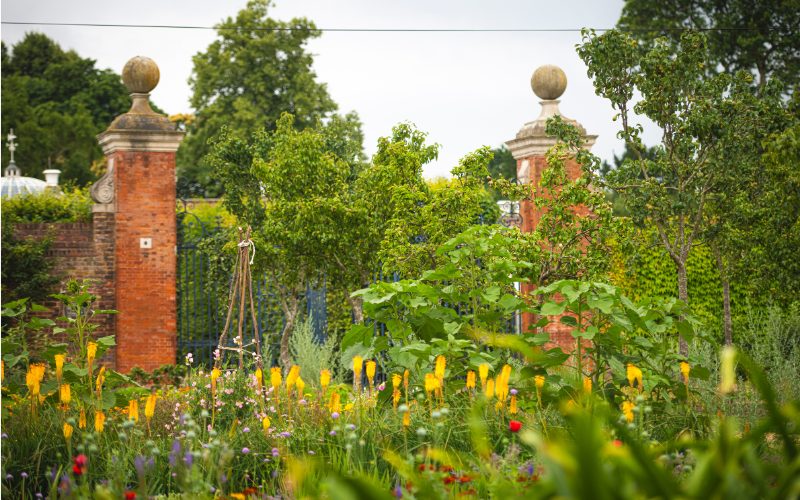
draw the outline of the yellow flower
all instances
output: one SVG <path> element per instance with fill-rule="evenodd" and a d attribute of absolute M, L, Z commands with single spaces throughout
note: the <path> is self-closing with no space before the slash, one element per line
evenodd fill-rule
<path fill-rule="evenodd" d="M 355 355 L 352 360 L 353 366 L 354 378 L 360 378 L 362 371 L 363 364 L 363 360 L 361 356 Z"/>
<path fill-rule="evenodd" d="M 101 411 L 95 411 L 95 416 L 94 423 L 95 431 L 98 433 L 102 433 L 104 429 L 105 417 L 104 413 Z"/>
<path fill-rule="evenodd" d="M 71 389 L 69 384 L 62 384 L 60 387 L 60 402 L 67 406 L 71 400 Z"/>
<path fill-rule="evenodd" d="M 44 377 L 46 369 L 45 364 L 37 363 L 30 366 L 30 370 L 33 375 L 38 382 L 41 383 Z"/>
<path fill-rule="evenodd" d="M 516 395 L 512 395 L 510 400 L 509 411 L 510 414 L 517 414 L 518 410 L 517 405 L 517 399 Z"/>
<path fill-rule="evenodd" d="M 105 378 L 105 375 L 106 367 L 104 366 L 103 365 L 98 373 L 96 380 L 96 390 L 99 394 L 102 390 L 102 386 L 104 382 Z"/>
<path fill-rule="evenodd" d="M 685 361 L 681 361 L 680 364 L 680 371 L 683 377 L 685 385 L 689 383 L 689 377 L 691 369 L 691 367 L 689 363 Z"/>
<path fill-rule="evenodd" d="M 79 416 L 78 425 L 80 429 L 85 429 L 86 427 L 86 417 L 85 410 L 81 408 Z"/>
<path fill-rule="evenodd" d="M 505 401 L 509 391 L 508 385 L 501 374 L 496 377 L 495 384 L 495 393 L 497 398 L 501 401 Z"/>
<path fill-rule="evenodd" d="M 340 414 L 341 410 L 340 396 L 338 392 L 332 392 L 330 400 L 328 407 L 330 412 L 333 413 L 335 412 Z"/>
<path fill-rule="evenodd" d="M 485 387 L 488 376 L 489 369 L 489 365 L 487 363 L 483 363 L 479 365 L 479 377 L 481 381 L 482 387 L 483 388 Z"/>
<path fill-rule="evenodd" d="M 70 440 L 73 433 L 73 427 L 69 424 L 64 422 L 63 427 L 63 434 L 65 438 L 65 439 Z"/>
<path fill-rule="evenodd" d="M 722 394 L 727 394 L 734 391 L 736 388 L 736 376 L 735 372 L 736 362 L 736 349 L 730 345 L 723 348 L 721 355 L 720 376 L 720 384 L 717 390 Z"/>
<path fill-rule="evenodd" d="M 137 398 L 129 401 L 128 416 L 129 419 L 135 422 L 139 422 L 139 407 Z"/>
<path fill-rule="evenodd" d="M 466 388 L 469 389 L 474 389 L 476 385 L 476 375 L 474 371 L 470 370 L 467 372 L 466 383 Z"/>
<path fill-rule="evenodd" d="M 634 383 L 637 382 L 640 393 L 643 389 L 643 375 L 641 370 L 637 367 L 631 363 L 626 364 L 626 376 L 632 389 L 634 387 Z"/>
<path fill-rule="evenodd" d="M 217 383 L 217 379 L 221 376 L 221 372 L 219 369 L 215 368 L 211 371 L 210 377 L 212 392 L 216 392 Z"/>
<path fill-rule="evenodd" d="M 260 394 L 262 388 L 263 382 L 263 373 L 261 369 L 262 368 L 257 368 L 254 374 L 255 378 L 257 382 L 257 387 Z"/>
<path fill-rule="evenodd" d="M 148 423 L 154 415 L 157 397 L 156 393 L 151 393 L 148 397 L 146 402 L 145 409 L 145 416 Z"/>
<path fill-rule="evenodd" d="M 269 417 L 266 416 L 262 418 L 261 425 L 262 423 L 262 428 L 265 432 L 269 430 L 271 423 Z"/>
<path fill-rule="evenodd" d="M 271 385 L 277 392 L 277 388 L 281 386 L 282 380 L 282 376 L 281 371 L 279 367 L 274 367 L 270 369 L 270 381 Z"/>
<path fill-rule="evenodd" d="M 395 388 L 393 391 L 393 407 L 396 409 L 398 405 L 399 401 L 401 397 L 401 393 L 399 389 Z"/>
<path fill-rule="evenodd" d="M 346 412 L 349 411 L 353 409 L 354 405 L 353 403 L 347 403 L 344 408 L 345 413 Z"/>
<path fill-rule="evenodd" d="M 304 394 L 305 385 L 306 385 L 302 378 L 298 376 L 298 377 L 295 383 L 297 390 L 298 399 L 299 398 L 303 398 Z"/>
<path fill-rule="evenodd" d="M 424 387 L 426 392 L 429 395 L 439 387 L 439 382 L 435 375 L 431 373 L 426 373 L 424 380 Z"/>
<path fill-rule="evenodd" d="M 87 345 L 87 365 L 91 365 L 96 356 L 97 348 L 97 344 L 94 342 L 89 342 Z"/>
<path fill-rule="evenodd" d="M 4 379 L 4 361 L 0 360 L 0 381 L 1 383 Z"/>
<path fill-rule="evenodd" d="M 331 373 L 329 370 L 325 369 L 320 371 L 320 384 L 322 388 L 323 392 L 326 391 L 331 379 Z"/>
<path fill-rule="evenodd" d="M 59 381 L 62 377 L 63 371 L 63 367 L 65 360 L 66 354 L 57 354 L 54 356 L 56 368 L 56 376 Z"/>
<path fill-rule="evenodd" d="M 535 385 L 537 391 L 542 389 L 544 387 L 545 383 L 545 376 L 541 375 L 537 375 L 534 377 Z"/>
<path fill-rule="evenodd" d="M 402 422 L 404 427 L 409 427 L 411 422 L 410 417 L 410 411 L 406 411 L 403 415 L 403 420 Z"/>
<path fill-rule="evenodd" d="M 403 383 L 404 389 L 407 393 L 409 385 L 409 371 L 407 368 L 405 371 L 404 369 L 403 379 Z"/>
<path fill-rule="evenodd" d="M 634 421 L 634 414 L 633 410 L 635 407 L 634 403 L 625 400 L 622 404 L 622 410 L 624 414 L 626 419 L 629 423 Z"/>
<path fill-rule="evenodd" d="M 512 369 L 511 365 L 505 364 L 502 369 L 501 371 L 501 375 L 503 379 L 506 384 L 509 382 Z"/>
<path fill-rule="evenodd" d="M 434 373 L 436 377 L 442 385 L 444 379 L 446 368 L 446 358 L 442 355 L 438 355 L 435 361 L 435 368 Z"/>
<path fill-rule="evenodd" d="M 487 399 L 491 399 L 494 395 L 495 389 L 495 383 L 494 379 L 489 379 L 485 387 L 485 392 L 484 392 Z"/>
<path fill-rule="evenodd" d="M 371 387 L 374 382 L 374 378 L 376 371 L 376 362 L 373 360 L 368 360 L 366 363 L 366 376 Z"/>
<path fill-rule="evenodd" d="M 286 381 L 287 393 L 295 386 L 296 382 L 300 375 L 301 368 L 297 365 L 293 365 L 288 372 Z"/>
<path fill-rule="evenodd" d="M 393 374 L 392 377 L 392 381 L 393 389 L 399 389 L 400 386 L 402 381 L 402 376 L 398 374 Z"/>
<path fill-rule="evenodd" d="M 40 384 L 36 377 L 36 372 L 35 374 L 30 368 L 26 375 L 26 384 L 31 395 L 31 396 L 35 396 L 39 395 L 40 391 Z"/>
<path fill-rule="evenodd" d="M 242 493 L 231 493 L 230 495 L 233 499 L 238 500 L 246 500 L 246 496 Z"/>
<path fill-rule="evenodd" d="M 583 382 L 583 389 L 586 394 L 590 394 L 592 391 L 592 379 L 589 377 L 584 377 Z"/>

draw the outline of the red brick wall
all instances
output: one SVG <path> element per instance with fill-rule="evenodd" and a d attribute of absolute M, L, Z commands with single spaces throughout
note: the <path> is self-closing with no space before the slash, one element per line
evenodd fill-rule
<path fill-rule="evenodd" d="M 127 371 L 136 366 L 149 371 L 166 363 L 174 364 L 176 355 L 176 247 L 177 241 L 175 211 L 175 153 L 157 152 L 116 151 L 108 158 L 113 158 L 115 181 L 116 223 L 115 227 L 117 288 L 117 370 Z M 152 249 L 140 249 L 140 238 L 152 238 Z"/>

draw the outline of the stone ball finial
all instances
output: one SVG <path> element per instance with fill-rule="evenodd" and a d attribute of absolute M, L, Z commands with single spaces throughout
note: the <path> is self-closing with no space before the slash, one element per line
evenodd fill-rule
<path fill-rule="evenodd" d="M 562 69 L 554 65 L 544 65 L 537 68 L 534 72 L 531 78 L 531 86 L 535 94 L 540 98 L 544 100 L 554 100 L 559 98 L 565 90 L 567 85 L 567 80 L 566 75 Z"/>
<path fill-rule="evenodd" d="M 159 81 L 160 73 L 158 66 L 152 59 L 142 56 L 137 56 L 130 59 L 123 68 L 122 75 L 123 82 L 131 93 L 140 93 L 145 94 L 149 93 L 155 88 Z"/>

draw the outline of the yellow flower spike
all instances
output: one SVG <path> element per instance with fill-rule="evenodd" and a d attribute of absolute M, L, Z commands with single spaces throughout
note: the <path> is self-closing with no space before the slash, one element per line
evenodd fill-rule
<path fill-rule="evenodd" d="M 491 399 L 494 395 L 495 391 L 495 383 L 494 379 L 489 379 L 486 383 L 484 393 L 487 399 Z"/>
<path fill-rule="evenodd" d="M 354 390 L 359 393 L 361 381 L 361 377 L 363 365 L 363 360 L 361 356 L 355 355 L 352 360 L 353 370 L 353 380 Z"/>
<path fill-rule="evenodd" d="M 32 396 L 38 396 L 40 392 L 40 384 L 36 377 L 36 373 L 29 368 L 29 370 L 26 374 L 26 384 L 31 395 Z"/>
<path fill-rule="evenodd" d="M 0 381 L 1 383 L 4 379 L 4 367 L 5 369 L 4 361 L 0 360 Z"/>
<path fill-rule="evenodd" d="M 508 386 L 501 373 L 496 378 L 495 382 L 494 387 L 495 394 L 499 401 L 504 401 L 507 397 L 509 390 Z"/>
<path fill-rule="evenodd" d="M 330 400 L 328 407 L 330 413 L 335 413 L 333 412 L 340 413 L 341 409 L 340 394 L 338 392 L 332 392 Z"/>
<path fill-rule="evenodd" d="M 501 371 L 501 375 L 505 384 L 509 383 L 511 373 L 512 372 L 512 368 L 509 364 L 505 364 L 502 369 Z"/>
<path fill-rule="evenodd" d="M 476 385 L 476 375 L 474 371 L 470 370 L 467 372 L 466 381 L 466 388 L 469 389 L 475 389 Z"/>
<path fill-rule="evenodd" d="M 583 389 L 584 393 L 589 394 L 593 393 L 592 392 L 592 379 L 589 377 L 584 377 L 583 380 Z"/>
<path fill-rule="evenodd" d="M 680 373 L 682 374 L 684 381 L 684 383 L 688 385 L 691 368 L 691 367 L 689 363 L 685 361 L 681 361 L 680 364 Z"/>
<path fill-rule="evenodd" d="M 277 390 L 280 386 L 282 382 L 282 376 L 281 371 L 279 367 L 272 367 L 270 370 L 270 383 L 273 388 L 275 393 L 277 394 Z"/>
<path fill-rule="evenodd" d="M 626 366 L 626 377 L 630 384 L 631 388 L 634 388 L 634 383 L 638 381 L 638 388 L 641 393 L 643 390 L 643 375 L 641 370 L 632 363 L 628 363 Z"/>
<path fill-rule="evenodd" d="M 63 374 L 63 366 L 65 361 L 66 355 L 64 354 L 55 354 L 54 357 L 56 369 L 56 376 L 59 383 Z"/>
<path fill-rule="evenodd" d="M 263 417 L 261 422 L 262 426 L 262 428 L 266 433 L 269 429 L 271 424 L 270 418 L 266 416 L 264 417 Z"/>
<path fill-rule="evenodd" d="M 366 374 L 370 387 L 372 387 L 374 383 L 374 379 L 376 371 L 376 362 L 373 360 L 368 360 L 366 363 Z"/>
<path fill-rule="evenodd" d="M 545 376 L 541 375 L 536 375 L 534 378 L 535 386 L 537 390 L 538 391 L 539 391 L 544 387 L 545 383 Z"/>
<path fill-rule="evenodd" d="M 101 411 L 95 411 L 94 426 L 96 433 L 102 433 L 104 429 L 105 418 L 106 420 L 105 414 Z"/>
<path fill-rule="evenodd" d="M 392 399 L 393 397 L 393 406 L 395 410 L 397 409 L 399 401 L 401 397 L 401 393 L 399 389 L 394 389 Z"/>
<path fill-rule="evenodd" d="M 509 413 L 513 415 L 517 414 L 518 410 L 517 405 L 517 396 L 512 394 L 511 397 L 509 407 Z"/>
<path fill-rule="evenodd" d="M 402 376 L 398 374 L 393 374 L 392 377 L 392 381 L 393 389 L 399 389 L 400 386 L 402 382 Z"/>
<path fill-rule="evenodd" d="M 489 371 L 489 364 L 485 363 L 483 363 L 479 365 L 479 377 L 481 381 L 482 387 L 482 389 L 485 389 Z"/>
<path fill-rule="evenodd" d="M 139 407 L 137 398 L 129 401 L 128 416 L 129 420 L 133 420 L 135 422 L 139 422 Z"/>
<path fill-rule="evenodd" d="M 410 411 L 407 411 L 403 413 L 403 419 L 402 423 L 404 428 L 408 428 L 409 427 L 411 423 L 410 416 Z"/>
<path fill-rule="evenodd" d="M 87 364 L 91 366 L 96 356 L 97 348 L 97 344 L 94 342 L 89 342 L 87 345 Z"/>
<path fill-rule="evenodd" d="M 257 389 L 260 394 L 263 386 L 263 373 L 261 369 L 262 368 L 257 368 L 255 371 L 254 375 L 257 383 Z"/>
<path fill-rule="evenodd" d="M 31 366 L 31 368 L 34 373 L 36 377 L 37 381 L 41 383 L 44 377 L 44 375 L 46 371 L 46 366 L 42 363 L 36 363 Z"/>
<path fill-rule="evenodd" d="M 73 432 L 73 426 L 67 423 L 63 423 L 63 434 L 66 440 L 70 440 L 72 436 Z"/>
<path fill-rule="evenodd" d="M 302 378 L 298 377 L 295 383 L 297 389 L 297 393 L 298 399 L 302 399 L 304 396 L 304 390 L 306 385 Z"/>
<path fill-rule="evenodd" d="M 445 376 L 446 366 L 446 358 L 442 355 L 436 356 L 435 364 L 435 368 L 434 373 L 440 384 L 442 384 Z"/>
<path fill-rule="evenodd" d="M 287 393 L 295 386 L 296 382 L 300 375 L 301 368 L 297 365 L 293 365 L 290 369 L 287 375 L 286 381 Z"/>
<path fill-rule="evenodd" d="M 331 374 L 330 370 L 325 369 L 320 371 L 320 384 L 323 392 L 325 392 L 330 383 L 331 378 Z"/>
<path fill-rule="evenodd" d="M 353 403 L 347 403 L 344 408 L 344 411 L 347 412 L 353 409 L 354 405 Z"/>
<path fill-rule="evenodd" d="M 221 376 L 221 372 L 219 369 L 215 368 L 211 371 L 210 377 L 212 392 L 216 392 L 217 383 L 217 379 Z"/>
<path fill-rule="evenodd" d="M 431 393 L 437 389 L 438 385 L 438 380 L 433 373 L 426 373 L 424 379 L 424 388 L 429 398 Z"/>
<path fill-rule="evenodd" d="M 97 394 L 101 393 L 103 384 L 105 379 L 105 375 L 106 367 L 104 366 L 103 365 L 98 373 L 96 380 L 96 391 L 99 393 Z"/>
<path fill-rule="evenodd" d="M 409 371 L 407 368 L 405 371 L 404 369 L 403 379 L 403 383 L 404 389 L 407 393 L 409 385 Z"/>
<path fill-rule="evenodd" d="M 152 418 L 155 412 L 157 396 L 155 393 L 151 393 L 148 397 L 146 402 L 145 409 L 145 416 L 148 423 Z"/>
<path fill-rule="evenodd" d="M 630 423 L 634 421 L 634 414 L 633 410 L 635 407 L 634 403 L 630 401 L 624 401 L 622 404 L 622 410 L 627 422 Z"/>
<path fill-rule="evenodd" d="M 61 384 L 59 394 L 60 398 L 60 402 L 66 406 L 70 404 L 71 398 L 71 389 L 69 384 Z"/>
<path fill-rule="evenodd" d="M 81 408 L 78 421 L 78 426 L 81 430 L 86 428 L 86 417 L 85 410 Z"/>

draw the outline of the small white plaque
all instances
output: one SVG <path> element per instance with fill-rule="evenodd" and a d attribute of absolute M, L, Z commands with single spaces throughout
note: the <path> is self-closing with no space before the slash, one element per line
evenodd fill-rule
<path fill-rule="evenodd" d="M 152 247 L 152 238 L 140 238 L 140 248 L 143 249 L 151 249 Z"/>

